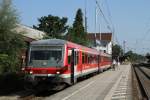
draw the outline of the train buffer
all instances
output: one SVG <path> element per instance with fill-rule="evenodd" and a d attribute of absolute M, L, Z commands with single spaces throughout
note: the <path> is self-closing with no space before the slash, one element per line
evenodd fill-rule
<path fill-rule="evenodd" d="M 106 71 L 95 76 L 80 82 L 68 88 L 53 95 L 51 95 L 45 98 L 45 100 L 132 100 L 132 95 L 131 78 L 131 65 L 129 64 L 127 65 L 120 65 L 118 69 L 116 70 L 115 71 L 110 69 L 111 70 Z"/>

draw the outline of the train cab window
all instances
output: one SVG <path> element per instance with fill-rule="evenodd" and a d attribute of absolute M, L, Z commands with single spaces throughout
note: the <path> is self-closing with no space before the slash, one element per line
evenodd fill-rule
<path fill-rule="evenodd" d="M 62 49 L 52 49 L 50 50 L 33 50 L 30 52 L 30 56 L 29 65 L 35 67 L 44 67 L 42 66 L 46 67 L 50 67 L 53 66 L 51 67 L 60 66 L 62 65 Z"/>

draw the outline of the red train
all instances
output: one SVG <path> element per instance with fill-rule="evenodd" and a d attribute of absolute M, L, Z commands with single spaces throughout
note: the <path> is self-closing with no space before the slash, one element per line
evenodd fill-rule
<path fill-rule="evenodd" d="M 28 66 L 27 66 L 22 70 L 27 74 L 25 80 L 26 78 L 26 86 L 27 88 L 31 88 L 37 87 L 39 86 L 48 88 L 49 87 L 52 89 L 60 89 L 57 87 L 65 85 L 66 84 L 72 85 L 72 84 L 76 83 L 77 79 L 81 77 L 85 76 L 89 74 L 102 71 L 110 67 L 111 63 L 111 55 L 109 55 L 105 53 L 100 52 L 94 49 L 79 45 L 68 41 L 57 39 L 48 39 L 46 40 L 40 40 L 31 42 L 29 50 L 28 59 Z"/>

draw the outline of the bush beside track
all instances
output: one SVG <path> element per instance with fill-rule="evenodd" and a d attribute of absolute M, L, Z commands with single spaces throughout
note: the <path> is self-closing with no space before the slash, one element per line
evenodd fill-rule
<path fill-rule="evenodd" d="M 1 74 L 0 77 L 0 95 L 5 95 L 19 91 L 23 90 L 23 86 L 24 80 L 23 79 L 24 75 L 21 73 L 4 73 L 6 74 Z"/>

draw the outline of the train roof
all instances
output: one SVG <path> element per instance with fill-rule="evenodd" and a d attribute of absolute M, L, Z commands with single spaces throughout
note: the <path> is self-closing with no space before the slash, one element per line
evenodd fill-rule
<path fill-rule="evenodd" d="M 56 39 L 43 39 L 45 40 L 40 40 L 31 42 L 31 45 L 63 45 L 67 43 L 67 41 L 66 40 Z"/>
<path fill-rule="evenodd" d="M 60 39 L 43 39 L 45 40 L 40 40 L 34 41 L 29 44 L 34 45 L 63 45 L 67 44 L 69 47 L 73 48 L 80 49 L 86 52 L 90 52 L 89 51 L 94 53 L 95 54 L 99 54 L 103 56 L 111 56 L 107 54 L 96 50 L 96 49 L 91 48 L 84 46 L 74 43 L 64 40 Z"/>

